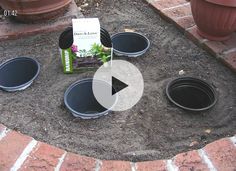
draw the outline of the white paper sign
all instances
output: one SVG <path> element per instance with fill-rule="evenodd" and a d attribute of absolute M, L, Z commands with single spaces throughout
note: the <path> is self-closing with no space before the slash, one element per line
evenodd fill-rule
<path fill-rule="evenodd" d="M 79 19 L 72 19 L 73 30 L 73 34 L 74 42 L 73 44 L 77 46 L 78 51 L 77 55 L 81 57 L 87 56 L 83 54 L 85 54 L 90 51 L 93 44 L 95 43 L 100 45 L 101 44 L 100 37 L 100 23 L 98 18 L 83 18 Z"/>

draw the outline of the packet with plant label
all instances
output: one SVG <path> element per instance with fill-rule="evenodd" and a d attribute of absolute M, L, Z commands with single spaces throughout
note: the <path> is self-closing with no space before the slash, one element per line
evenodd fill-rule
<path fill-rule="evenodd" d="M 71 46 L 68 48 L 63 50 L 62 53 L 62 62 L 64 70 L 64 73 L 74 73 L 72 72 L 78 70 L 82 69 L 98 67 L 112 59 L 112 48 L 109 48 L 102 45 L 101 40 L 101 30 L 100 23 L 98 18 L 81 18 L 79 19 L 72 19 L 72 24 L 73 28 L 71 29 L 69 34 L 73 40 L 69 46 Z"/>
<path fill-rule="evenodd" d="M 77 48 L 75 52 L 78 57 L 83 57 L 92 56 L 91 48 L 93 45 L 94 44 L 101 45 L 100 38 L 100 24 L 98 18 L 85 18 L 81 19 L 72 19 L 73 31 L 73 35 L 74 41 L 73 46 Z"/>

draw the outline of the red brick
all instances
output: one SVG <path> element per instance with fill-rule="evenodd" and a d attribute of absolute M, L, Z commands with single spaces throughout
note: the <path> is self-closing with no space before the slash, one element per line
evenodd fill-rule
<path fill-rule="evenodd" d="M 220 170 L 229 171 L 235 171 L 236 167 L 236 148 L 233 143 L 233 142 L 226 138 L 224 139 L 219 140 L 207 145 L 204 149 L 206 153 L 216 169 L 220 171 Z"/>
<path fill-rule="evenodd" d="M 234 32 L 228 40 L 224 41 L 221 42 L 226 46 L 228 50 L 235 48 L 236 48 L 236 32 Z"/>
<path fill-rule="evenodd" d="M 228 50 L 227 46 L 225 46 L 222 42 L 212 41 L 208 41 L 203 43 L 203 47 L 210 53 L 215 56 L 217 56 L 224 52 L 224 51 Z"/>
<path fill-rule="evenodd" d="M 178 19 L 174 19 L 174 22 L 177 27 L 182 31 L 186 31 L 185 30 L 194 26 L 195 26 L 195 23 L 192 16 L 186 16 L 186 17 Z"/>
<path fill-rule="evenodd" d="M 206 164 L 204 163 L 196 150 L 188 152 L 184 153 L 183 153 L 176 155 L 174 159 L 174 163 L 179 169 L 179 171 L 185 171 L 194 170 L 205 171 L 209 170 Z"/>
<path fill-rule="evenodd" d="M 11 168 L 18 158 L 22 153 L 25 148 L 30 142 L 32 139 L 32 138 L 21 134 L 14 131 L 10 132 L 0 141 L 0 170 L 3 171 L 7 171 Z"/>
<path fill-rule="evenodd" d="M 141 162 L 137 163 L 136 164 L 137 171 L 167 171 L 166 165 L 166 161 L 164 160 L 158 160 L 156 161 Z"/>
<path fill-rule="evenodd" d="M 207 41 L 207 40 L 200 36 L 197 32 L 197 27 L 195 26 L 191 28 L 186 30 L 185 35 L 191 40 L 198 45 L 200 45 L 204 42 Z"/>
<path fill-rule="evenodd" d="M 44 143 L 39 142 L 37 145 L 30 154 L 25 161 L 22 166 L 19 170 L 22 171 L 32 171 L 30 170 L 39 171 L 53 171 L 54 169 L 57 165 L 59 161 L 59 158 L 63 155 L 65 151 L 62 150 Z"/>
<path fill-rule="evenodd" d="M 223 59 L 222 57 L 222 61 L 230 68 L 235 72 L 236 72 L 236 52 L 231 52 L 233 53 L 230 53 L 226 55 L 225 54 Z"/>
<path fill-rule="evenodd" d="M 173 7 L 186 3 L 186 0 L 160 0 L 155 2 L 151 2 L 151 5 L 159 11 L 160 11 L 167 8 Z"/>
<path fill-rule="evenodd" d="M 131 171 L 131 166 L 130 162 L 120 161 L 102 161 L 102 165 L 100 171 Z"/>
<path fill-rule="evenodd" d="M 16 39 L 24 36 L 28 36 L 42 33 L 46 33 L 51 32 L 63 30 L 67 27 L 71 25 L 71 19 L 74 18 L 78 17 L 78 9 L 76 5 L 73 0 L 67 11 L 64 15 L 65 16 L 60 16 L 60 17 L 54 20 L 42 23 L 28 24 L 23 24 L 10 21 L 12 20 L 7 19 L 0 23 L 0 31 L 1 29 L 0 36 L 0 41 L 6 40 L 9 39 Z"/>
<path fill-rule="evenodd" d="M 204 43 L 204 45 L 205 49 L 206 49 L 212 54 L 216 56 L 236 48 L 236 33 L 234 33 L 228 40 L 220 42 L 214 41 L 209 41 Z"/>
<path fill-rule="evenodd" d="M 166 16 L 172 19 L 172 20 L 175 19 L 181 18 L 186 16 L 190 16 L 192 15 L 191 10 L 189 2 L 188 5 L 186 5 L 170 9 L 166 10 L 162 10 L 161 13 L 162 13 Z"/>
<path fill-rule="evenodd" d="M 60 171 L 94 171 L 96 166 L 96 160 L 93 158 L 82 156 L 70 153 L 68 153 L 65 158 L 62 164 Z"/>

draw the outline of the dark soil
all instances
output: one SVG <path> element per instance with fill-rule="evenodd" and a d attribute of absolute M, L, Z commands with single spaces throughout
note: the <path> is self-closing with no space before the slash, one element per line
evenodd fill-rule
<path fill-rule="evenodd" d="M 93 12 L 99 9 L 102 2 L 102 0 L 75 0 L 75 2 L 77 5 L 79 9 L 84 15 L 88 15 L 90 13 L 95 13 Z"/>
<path fill-rule="evenodd" d="M 37 140 L 49 143 L 73 152 L 102 159 L 119 159 L 137 161 L 160 159 L 173 157 L 177 153 L 200 148 L 206 144 L 223 137 L 235 135 L 236 126 L 236 75 L 214 58 L 191 42 L 172 25 L 165 22 L 147 4 L 137 0 L 110 0 L 102 2 L 98 10 L 90 12 L 87 16 L 99 17 L 103 26 L 112 34 L 128 28 L 145 34 L 151 40 L 151 48 L 145 56 L 129 60 L 141 70 L 145 81 L 145 90 L 142 98 L 136 106 L 129 110 L 122 112 L 116 112 L 96 120 L 87 120 L 75 119 L 65 108 L 63 101 L 63 95 L 67 87 L 72 83 L 80 79 L 93 76 L 94 70 L 78 74 L 68 75 L 63 75 L 58 48 L 58 39 L 59 33 L 54 33 L 0 43 L 0 62 L 18 56 L 30 56 L 37 59 L 41 64 L 41 73 L 33 85 L 24 91 L 12 93 L 0 92 L 0 122 L 12 129 L 17 130 L 33 137 Z M 215 87 L 219 95 L 219 99 L 214 109 L 201 113 L 192 113 L 181 110 L 168 101 L 164 92 L 166 84 L 172 79 L 179 76 L 179 70 L 185 70 L 185 76 L 194 76 L 208 81 Z"/>

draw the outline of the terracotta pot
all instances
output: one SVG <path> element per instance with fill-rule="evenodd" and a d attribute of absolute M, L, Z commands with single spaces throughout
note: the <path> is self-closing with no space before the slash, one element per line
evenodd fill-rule
<path fill-rule="evenodd" d="M 228 39 L 233 32 L 236 31 L 236 0 L 191 0 L 191 7 L 194 20 L 198 28 L 198 32 L 201 36 L 206 38 L 210 40 L 220 41 Z"/>
<path fill-rule="evenodd" d="M 73 0 L 0 0 L 0 5 L 3 9 L 13 11 L 11 10 L 15 10 L 17 11 L 17 15 L 15 18 L 18 20 L 25 22 L 35 22 L 54 18 L 60 15 L 64 14 L 65 11 L 68 6 L 71 2 Z"/>

